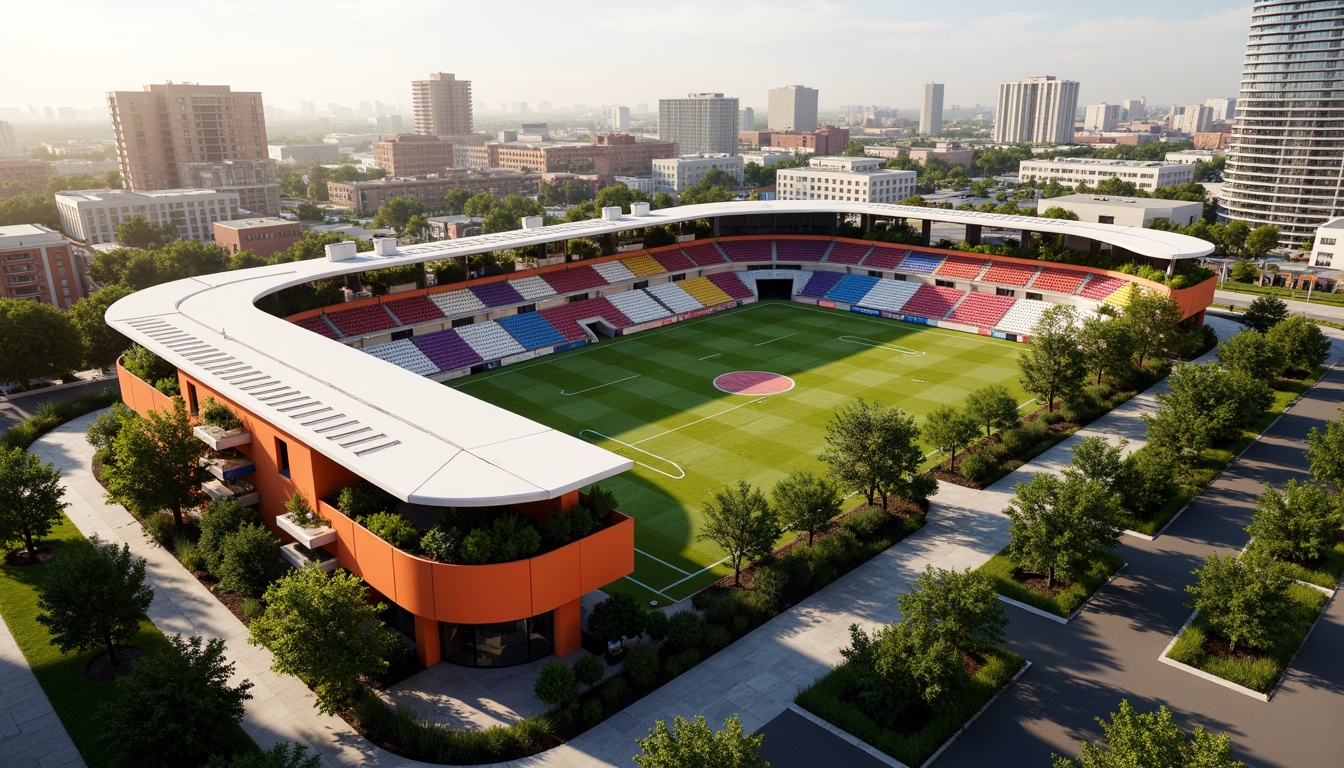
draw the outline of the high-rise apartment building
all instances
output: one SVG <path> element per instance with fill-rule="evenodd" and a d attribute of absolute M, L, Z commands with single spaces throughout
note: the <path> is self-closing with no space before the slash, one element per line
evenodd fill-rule
<path fill-rule="evenodd" d="M 1127 99 L 1122 102 L 1122 106 L 1124 114 L 1123 119 L 1127 121 L 1142 121 L 1146 119 L 1147 115 L 1146 98 L 1138 99 Z"/>
<path fill-rule="evenodd" d="M 739 117 L 739 125 L 740 131 L 750 131 L 754 129 L 755 123 L 755 115 L 754 108 L 749 107 L 745 107 L 740 110 Z"/>
<path fill-rule="evenodd" d="M 769 90 L 767 124 L 771 131 L 814 131 L 818 126 L 818 90 L 800 85 L 792 85 Z"/>
<path fill-rule="evenodd" d="M 471 133 L 474 125 L 473 116 L 471 81 L 456 79 L 452 73 L 431 73 L 428 80 L 413 81 L 412 88 L 415 133 L 448 137 L 455 135 Z"/>
<path fill-rule="evenodd" d="M 613 106 L 609 108 L 608 120 L 609 128 L 614 131 L 628 131 L 630 127 L 630 108 L 623 106 Z"/>
<path fill-rule="evenodd" d="M 1261 1 L 1254 4 L 1235 122 L 1232 129 L 1219 206 L 1219 219 L 1242 220 L 1253 226 L 1272 223 L 1280 228 L 1282 244 L 1295 245 L 1314 235 L 1318 227 L 1344 210 L 1344 123 L 1344 70 L 1336 66 L 1344 57 L 1344 39 L 1338 32 L 1344 24 L 1344 0 L 1304 0 L 1292 3 Z"/>
<path fill-rule="evenodd" d="M 0 158 L 21 156 L 21 152 L 15 134 L 11 125 L 6 121 L 0 121 Z"/>
<path fill-rule="evenodd" d="M 1113 130 L 1122 117 L 1124 109 L 1120 104 L 1110 104 L 1103 102 L 1098 104 L 1088 105 L 1085 113 L 1084 130 L 1091 132 L 1105 132 Z"/>
<path fill-rule="evenodd" d="M 1184 112 L 1174 121 L 1173 128 L 1182 133 L 1192 136 L 1196 133 L 1209 131 L 1212 126 L 1214 111 L 1211 107 L 1201 104 L 1186 106 Z"/>
<path fill-rule="evenodd" d="M 1205 100 L 1204 105 L 1212 110 L 1212 120 L 1216 122 L 1229 122 L 1236 118 L 1237 104 L 1237 100 L 1234 96 L 1230 98 L 1211 98 Z"/>
<path fill-rule="evenodd" d="M 935 137 L 941 135 L 944 90 L 944 85 L 936 83 L 924 83 L 923 88 L 923 95 L 920 114 L 919 134 Z"/>
<path fill-rule="evenodd" d="M 1070 143 L 1073 139 L 1079 87 L 1078 81 L 1060 80 L 1053 76 L 1033 76 L 1021 81 L 1000 84 L 993 134 L 993 141 L 1003 143 Z"/>
<path fill-rule="evenodd" d="M 676 142 L 682 155 L 719 154 L 737 155 L 738 147 L 739 98 L 724 97 L 722 93 L 691 93 L 687 98 L 659 99 L 659 140 Z"/>

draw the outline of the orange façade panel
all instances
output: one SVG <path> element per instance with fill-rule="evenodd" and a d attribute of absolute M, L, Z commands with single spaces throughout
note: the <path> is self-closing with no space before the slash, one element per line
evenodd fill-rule
<path fill-rule="evenodd" d="M 395 601 L 398 605 L 416 615 L 429 617 L 435 615 L 435 587 L 432 570 L 435 563 L 419 558 L 397 549 L 392 550 L 392 560 L 397 591 Z"/>
<path fill-rule="evenodd" d="M 585 594 L 604 586 L 634 572 L 634 520 L 618 512 L 614 512 L 613 516 L 618 522 L 578 542 L 581 548 L 580 579 L 579 594 Z"/>
<path fill-rule="evenodd" d="M 432 569 L 435 600 L 435 618 L 441 621 L 472 624 L 511 621 L 531 616 L 530 571 L 529 561 L 523 560 L 497 564 L 469 566 L 434 563 Z"/>
<path fill-rule="evenodd" d="M 319 501 L 317 510 L 329 523 L 338 536 L 335 545 L 335 553 L 341 566 L 355 575 L 363 577 L 363 571 L 352 547 L 354 539 L 354 529 L 358 525 L 323 501 Z"/>
<path fill-rule="evenodd" d="M 1212 277 L 1201 283 L 1187 288 L 1170 291 L 1171 297 L 1175 299 L 1181 308 L 1183 320 L 1203 312 L 1212 304 L 1217 282 L 1216 278 Z"/>
<path fill-rule="evenodd" d="M 531 590 L 532 614 L 539 614 L 551 610 L 582 597 L 583 592 L 580 587 L 581 542 L 565 546 L 530 559 L 531 569 Z"/>
<path fill-rule="evenodd" d="M 393 602 L 397 602 L 396 578 L 393 563 L 394 548 L 359 524 L 353 524 L 351 530 L 352 549 L 363 579 L 370 586 L 380 592 Z"/>

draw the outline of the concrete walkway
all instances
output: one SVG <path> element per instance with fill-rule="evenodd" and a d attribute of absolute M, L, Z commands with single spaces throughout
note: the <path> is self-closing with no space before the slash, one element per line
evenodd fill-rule
<path fill-rule="evenodd" d="M 1068 463 L 1074 445 L 1086 436 L 1127 437 L 1132 451 L 1142 444 L 1142 414 L 1152 410 L 1160 383 L 984 491 L 942 485 L 931 506 L 928 523 L 915 534 L 570 743 L 515 764 L 528 767 L 628 766 L 636 750 L 633 739 L 644 736 L 655 721 L 703 713 L 713 722 L 738 713 L 748 731 L 754 731 L 786 710 L 797 691 L 840 662 L 839 649 L 848 645 L 848 626 L 852 623 L 870 627 L 899 619 L 895 600 L 929 564 L 943 568 L 976 568 L 1006 544 L 1008 521 L 1001 513 L 1016 482 L 1027 481 L 1034 471 L 1056 471 Z M 298 680 L 270 673 L 271 656 L 267 650 L 247 645 L 244 626 L 168 554 L 145 536 L 137 522 L 121 507 L 107 504 L 88 466 L 93 451 L 83 439 L 89 416 L 63 426 L 38 442 L 33 450 L 62 469 L 66 479 L 70 518 L 88 535 L 95 533 L 110 541 L 127 541 L 135 553 L 148 561 L 149 578 L 157 592 L 150 616 L 163 630 L 224 638 L 238 677 L 253 681 L 255 700 L 248 702 L 244 728 L 264 747 L 285 739 L 312 744 L 332 766 L 420 765 L 394 756 L 370 744 L 340 719 L 317 714 L 311 693 Z M 1221 335 L 1236 330 L 1233 322 L 1212 320 Z"/>
<path fill-rule="evenodd" d="M 0 762 L 0 766 L 39 766 L 43 768 L 82 768 L 85 764 L 21 652 L 12 633 L 4 622 L 0 620 L 0 703 Z"/>

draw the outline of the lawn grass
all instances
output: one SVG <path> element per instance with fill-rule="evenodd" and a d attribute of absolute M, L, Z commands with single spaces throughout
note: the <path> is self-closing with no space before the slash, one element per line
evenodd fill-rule
<path fill-rule="evenodd" d="M 103 653 L 102 649 L 78 653 L 65 654 L 51 644 L 51 638 L 45 627 L 37 623 L 37 601 L 51 563 L 21 567 L 4 565 L 0 559 L 0 613 L 42 688 L 85 762 L 93 768 L 109 764 L 109 756 L 100 741 L 103 730 L 100 709 L 114 697 L 115 683 L 94 683 L 84 674 L 88 664 Z M 167 646 L 166 637 L 147 619 L 142 619 L 138 632 L 125 643 L 151 653 Z M 62 521 L 42 542 L 59 548 L 83 542 L 84 537 L 69 519 L 62 515 Z M 256 747 L 240 726 L 233 725 L 239 751 L 255 751 Z"/>
<path fill-rule="evenodd" d="M 993 579 L 997 592 L 1004 596 L 1061 617 L 1068 618 L 1124 565 L 1123 557 L 1116 551 L 1104 552 L 1095 560 L 1085 574 L 1053 598 L 1036 591 L 1012 578 L 1018 566 L 1003 550 L 983 565 L 978 570 Z"/>
<path fill-rule="evenodd" d="M 1326 589 L 1335 589 L 1344 573 L 1344 541 L 1336 541 L 1333 546 L 1311 567 L 1301 564 L 1285 563 L 1284 567 L 1291 578 L 1319 586 Z"/>
<path fill-rule="evenodd" d="M 1251 427 L 1244 429 L 1241 436 L 1229 446 L 1205 449 L 1179 483 L 1176 492 L 1153 514 L 1144 518 L 1130 517 L 1122 523 L 1127 529 L 1153 537 L 1243 451 L 1281 415 L 1287 407 L 1317 382 L 1324 373 L 1325 368 L 1319 368 L 1303 380 L 1278 379 L 1274 384 L 1272 405 Z"/>
<path fill-rule="evenodd" d="M 720 487 L 743 479 L 767 491 L 792 470 L 826 471 L 816 457 L 824 445 L 824 430 L 836 408 L 862 396 L 899 407 L 921 420 L 923 415 L 944 404 L 961 402 L 969 392 L 992 383 L 1005 385 L 1021 403 L 1029 399 L 1019 385 L 1017 361 L 1023 347 L 1012 342 L 787 302 L 762 302 L 486 373 L 450 382 L 464 392 L 637 461 L 634 469 L 602 483 L 617 495 L 621 510 L 636 519 L 636 569 L 631 578 L 652 588 L 648 591 L 626 578 L 611 589 L 665 604 L 690 595 L 729 572 L 717 547 L 697 540 L 704 501 Z M 712 387 L 716 375 L 752 369 L 792 376 L 797 386 L 788 392 L 763 398 L 725 394 Z"/>
<path fill-rule="evenodd" d="M 982 652 L 985 664 L 972 676 L 970 685 L 950 711 L 936 717 L 923 728 L 912 733 L 900 733 L 873 720 L 845 696 L 853 683 L 853 674 L 847 664 L 842 664 L 800 692 L 794 700 L 803 708 L 909 766 L 920 766 L 985 705 L 1008 684 L 1025 662 L 1021 656 L 998 648 Z"/>
<path fill-rule="evenodd" d="M 1274 690 L 1282 675 L 1302 644 L 1328 599 L 1324 593 L 1312 587 L 1301 584 L 1290 584 L 1288 592 L 1293 607 L 1285 620 L 1271 630 L 1272 645 L 1258 653 L 1253 659 L 1241 660 L 1228 659 L 1210 654 L 1204 649 L 1210 630 L 1203 616 L 1197 616 L 1181 634 L 1167 655 L 1171 659 L 1191 666 L 1250 689 L 1267 694 Z"/>

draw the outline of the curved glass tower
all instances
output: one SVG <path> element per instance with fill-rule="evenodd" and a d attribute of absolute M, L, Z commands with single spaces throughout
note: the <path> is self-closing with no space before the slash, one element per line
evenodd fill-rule
<path fill-rule="evenodd" d="M 1225 184 L 1219 210 L 1220 218 L 1280 226 L 1284 245 L 1297 245 L 1329 217 L 1344 214 L 1344 82 L 1344 0 L 1257 1 L 1254 6 L 1235 126 L 1232 132 L 1224 177 Z"/>

